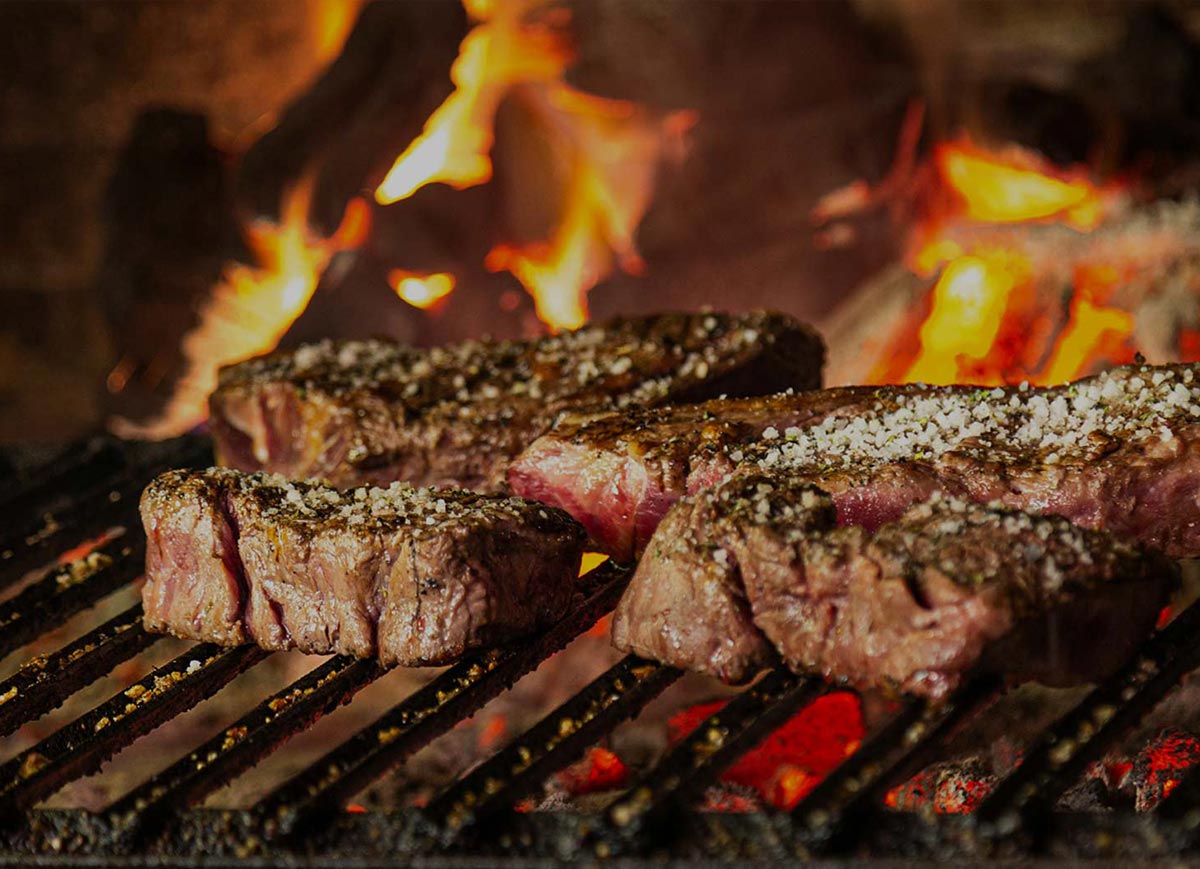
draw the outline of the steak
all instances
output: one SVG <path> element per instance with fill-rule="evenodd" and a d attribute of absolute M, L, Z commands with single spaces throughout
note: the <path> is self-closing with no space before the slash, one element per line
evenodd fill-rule
<path fill-rule="evenodd" d="M 732 451 L 758 439 L 766 428 L 800 426 L 843 412 L 856 413 L 874 398 L 875 388 L 853 387 L 738 399 L 718 399 L 699 404 L 637 409 L 563 420 L 512 461 L 507 477 L 514 493 L 565 509 L 584 525 L 595 545 L 618 561 L 632 562 L 642 551 L 666 512 L 684 493 L 701 489 L 722 480 L 732 468 L 727 456 Z"/>
<path fill-rule="evenodd" d="M 938 494 L 871 532 L 860 526 L 835 527 L 833 500 L 800 478 L 741 473 L 721 487 L 684 499 L 664 519 L 618 608 L 613 635 L 618 648 L 732 681 L 749 679 L 777 653 L 796 672 L 820 674 L 862 688 L 883 688 L 940 699 L 957 686 L 965 673 L 977 669 L 1002 673 L 1014 681 L 1037 680 L 1053 685 L 1072 685 L 1101 678 L 1123 663 L 1153 626 L 1177 579 L 1177 567 L 1169 558 L 1105 532 L 1080 529 L 1061 517 L 1036 517 L 998 505 L 979 505 Z M 705 572 L 693 575 L 679 568 L 689 556 Z"/>
<path fill-rule="evenodd" d="M 772 474 L 800 476 L 833 496 L 841 523 L 876 528 L 937 491 L 981 503 L 996 501 L 1027 512 L 1060 514 L 1082 527 L 1105 529 L 1141 540 L 1177 556 L 1200 556 L 1200 365 L 1126 366 L 1074 383 L 1052 388 L 892 387 L 838 389 L 741 401 L 711 402 L 693 407 L 565 422 L 534 443 L 509 469 L 513 491 L 568 510 L 587 528 L 595 541 L 618 559 L 636 556 L 670 505 L 683 495 L 712 487 L 744 465 Z"/>
<path fill-rule="evenodd" d="M 143 604 L 147 630 L 228 645 L 254 643 L 268 649 L 378 657 L 385 666 L 449 663 L 469 649 L 501 643 L 557 620 L 573 599 L 585 534 L 563 511 L 526 501 L 455 490 L 416 489 L 406 484 L 342 491 L 319 484 L 290 482 L 279 476 L 212 469 L 168 472 L 155 479 L 141 497 L 141 513 L 148 541 Z"/>
<path fill-rule="evenodd" d="M 731 683 L 744 682 L 777 657 L 771 645 L 754 623 L 736 559 L 730 557 L 729 541 L 741 533 L 739 506 L 755 491 L 760 481 L 744 477 L 697 496 L 685 497 L 669 510 L 659 526 L 612 618 L 612 641 L 617 648 L 681 668 L 704 672 Z M 794 503 L 783 507 L 797 532 L 828 530 L 837 524 L 831 499 L 809 486 L 793 487 Z"/>
<path fill-rule="evenodd" d="M 815 332 L 782 314 L 757 312 L 742 314 L 669 314 L 618 321 L 530 341 L 470 342 L 425 350 L 387 341 L 323 342 L 225 367 L 210 401 L 210 423 L 219 464 L 247 471 L 264 470 L 294 478 L 319 478 L 341 487 L 403 480 L 419 485 L 460 486 L 486 492 L 504 491 L 508 462 L 566 413 L 584 414 L 733 395 L 760 395 L 787 389 L 819 387 L 825 349 Z"/>

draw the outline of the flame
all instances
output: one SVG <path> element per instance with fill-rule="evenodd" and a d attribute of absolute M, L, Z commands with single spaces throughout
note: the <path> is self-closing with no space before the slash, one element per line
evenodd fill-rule
<path fill-rule="evenodd" d="M 314 45 L 316 58 L 323 63 L 330 62 L 338 55 L 352 28 L 362 4 L 362 0 L 318 0 L 316 12 L 312 19 Z"/>
<path fill-rule="evenodd" d="M 533 297 L 539 318 L 556 330 L 581 326 L 587 320 L 586 293 L 613 270 L 614 262 L 629 274 L 643 274 L 644 264 L 636 250 L 634 235 L 650 201 L 658 165 L 666 152 L 680 153 L 684 136 L 696 120 L 692 113 L 676 112 L 657 123 L 632 103 L 583 94 L 557 82 L 531 100 L 547 128 L 560 131 L 559 159 L 565 163 L 571 179 L 564 194 L 566 204 L 552 238 L 522 246 L 498 245 L 488 255 L 484 265 L 491 271 L 508 270 L 517 277 Z"/>
<path fill-rule="evenodd" d="M 907 381 L 946 384 L 962 381 L 963 356 L 977 361 L 984 358 L 995 342 L 1003 315 L 1018 278 L 1000 257 L 963 256 L 952 261 L 944 270 L 933 291 L 931 313 L 920 329 L 921 353 L 903 378 Z"/>
<path fill-rule="evenodd" d="M 551 82 L 563 75 L 571 54 L 553 32 L 544 27 L 526 24 L 527 2 L 467 3 L 468 14 L 482 22 L 466 35 L 450 73 L 456 89 L 429 118 L 417 139 L 398 157 L 374 193 L 377 202 L 383 206 L 405 199 L 427 184 L 442 183 L 461 189 L 484 183 L 492 178 L 490 151 L 494 140 L 494 117 L 502 99 L 515 84 L 529 82 Z"/>
<path fill-rule="evenodd" d="M 1129 312 L 1104 305 L 1103 300 L 1120 278 L 1113 267 L 1098 266 L 1078 270 L 1075 279 L 1075 289 L 1071 302 L 1069 323 L 1060 334 L 1052 356 L 1044 370 L 1036 379 L 1038 383 L 1055 384 L 1073 379 L 1083 374 L 1090 361 L 1105 351 L 1106 347 L 1116 347 L 1133 333 L 1134 317 Z M 1109 355 L 1116 355 L 1114 350 L 1110 350 Z"/>
<path fill-rule="evenodd" d="M 582 557 L 579 575 L 583 576 L 599 566 L 609 560 L 609 556 L 601 553 L 591 552 L 585 552 Z"/>
<path fill-rule="evenodd" d="M 1092 230 L 1118 205 L 1121 189 L 1096 185 L 1080 170 L 1055 168 L 1037 155 L 1015 146 L 993 153 L 962 137 L 936 147 L 933 160 L 941 186 L 952 194 L 949 208 L 927 215 L 913 232 L 908 259 L 909 270 L 920 276 L 939 275 L 930 292 L 930 310 L 917 330 L 919 349 L 914 359 L 901 352 L 883 359 L 871 378 L 876 382 L 972 383 L 993 385 L 1020 379 L 1039 384 L 1060 383 L 1086 374 L 1098 358 L 1115 360 L 1128 355 L 1123 348 L 1133 329 L 1133 315 L 1105 303 L 1122 278 L 1113 268 L 1098 267 L 1077 270 L 1067 311 L 1051 311 L 1046 300 L 1033 292 L 1037 268 L 1022 251 L 989 236 L 960 232 L 963 227 L 1032 222 L 1061 224 L 1082 233 Z M 1038 341 L 1051 342 L 1040 351 Z"/>
<path fill-rule="evenodd" d="M 339 229 L 328 239 L 313 239 L 307 224 L 314 176 L 308 174 L 284 195 L 279 224 L 259 220 L 246 228 L 246 240 L 259 264 L 232 263 L 200 312 L 200 324 L 185 336 L 181 345 L 187 367 L 165 409 L 153 420 L 142 425 L 117 417 L 109 426 L 121 438 L 162 438 L 182 434 L 202 422 L 207 416 L 207 399 L 216 386 L 218 368 L 272 350 L 307 306 L 333 254 L 357 247 L 365 237 L 368 224 L 367 203 L 356 199 L 349 202 Z"/>
<path fill-rule="evenodd" d="M 659 161 L 669 153 L 680 153 L 682 137 L 695 121 L 693 113 L 679 112 L 657 118 L 628 101 L 604 99 L 580 92 L 561 80 L 574 55 L 547 16 L 535 16 L 535 0 L 466 0 L 467 10 L 477 24 L 465 37 L 450 75 L 456 89 L 429 118 L 420 135 L 395 161 L 375 191 L 376 201 L 385 206 L 407 198 L 427 184 L 440 183 L 461 189 L 489 182 L 494 174 L 491 157 L 496 113 L 503 99 L 515 98 L 546 132 L 553 158 L 568 179 L 550 238 L 529 243 L 496 245 L 485 258 L 486 269 L 511 272 L 533 297 L 538 317 L 554 330 L 575 328 L 587 321 L 586 293 L 617 266 L 637 275 L 643 269 L 634 244 L 634 233 L 648 206 Z"/>
<path fill-rule="evenodd" d="M 436 309 L 455 287 L 455 277 L 448 273 L 419 274 L 402 270 L 392 270 L 388 276 L 389 283 L 401 299 L 411 305 L 420 309 Z"/>
<path fill-rule="evenodd" d="M 1105 210 L 1103 191 L 1084 178 L 1056 177 L 1045 163 L 1023 149 L 1011 148 L 1004 155 L 991 153 L 975 146 L 964 137 L 957 142 L 943 144 L 936 149 L 935 161 L 941 177 L 962 199 L 967 217 L 983 222 L 1004 223 L 1031 221 L 1060 217 L 1068 224 L 1082 230 L 1092 229 L 1098 224 Z"/>

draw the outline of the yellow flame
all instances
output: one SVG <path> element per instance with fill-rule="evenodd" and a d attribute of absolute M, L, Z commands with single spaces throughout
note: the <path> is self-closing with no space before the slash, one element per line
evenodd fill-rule
<path fill-rule="evenodd" d="M 589 572 L 607 561 L 610 557 L 602 553 L 586 552 L 582 556 L 579 574 L 581 576 Z"/>
<path fill-rule="evenodd" d="M 388 276 L 389 283 L 401 299 L 411 305 L 420 309 L 429 309 L 434 307 L 451 293 L 456 285 L 455 277 L 448 273 L 419 274 L 402 270 L 392 270 Z"/>
<path fill-rule="evenodd" d="M 1087 264 L 1075 272 L 1069 322 L 1059 336 L 1052 355 L 1036 381 L 1043 384 L 1058 384 L 1083 376 L 1094 359 L 1103 353 L 1106 345 L 1110 346 L 1127 338 L 1133 331 L 1135 319 L 1131 313 L 1103 304 L 1106 298 L 1123 277 L 1113 266 Z"/>
<path fill-rule="evenodd" d="M 339 53 L 352 28 L 362 4 L 362 0 L 317 0 L 316 12 L 312 18 L 313 34 L 316 58 L 322 62 L 332 61 Z"/>
<path fill-rule="evenodd" d="M 554 329 L 577 328 L 587 320 L 586 293 L 613 270 L 614 262 L 634 273 L 642 267 L 634 245 L 634 233 L 648 205 L 659 160 L 670 146 L 677 144 L 695 119 L 693 113 L 679 112 L 655 119 L 628 101 L 602 99 L 581 93 L 561 81 L 572 55 L 556 31 L 529 14 L 537 5 L 533 0 L 464 0 L 469 13 L 480 23 L 465 37 L 450 74 L 456 89 L 429 118 L 418 138 L 398 157 L 374 194 L 383 206 L 407 198 L 429 183 L 443 183 L 460 189 L 488 182 L 494 174 L 491 159 L 496 111 L 504 98 L 517 97 L 541 122 L 553 153 L 569 178 L 551 237 L 530 244 L 497 244 L 484 263 L 492 271 L 507 270 L 514 274 L 534 299 L 538 317 Z"/>
<path fill-rule="evenodd" d="M 490 152 L 494 139 L 494 118 L 502 98 L 513 85 L 525 82 L 554 81 L 562 74 L 570 57 L 564 46 L 545 29 L 524 25 L 525 3 L 514 2 L 482 3 L 466 4 L 473 17 L 486 19 L 466 35 L 450 73 L 456 89 L 428 119 L 422 132 L 396 160 L 375 192 L 376 201 L 385 206 L 408 197 L 427 184 L 444 183 L 459 189 L 485 183 L 493 176 Z"/>
<path fill-rule="evenodd" d="M 279 224 L 259 220 L 247 228 L 246 239 L 258 262 L 254 267 L 236 262 L 228 266 L 221 282 L 214 289 L 200 313 L 200 323 L 181 341 L 186 367 L 166 408 L 154 419 L 141 425 L 118 417 L 110 422 L 110 429 L 123 438 L 161 438 L 179 435 L 193 428 L 207 417 L 207 399 L 216 386 L 218 368 L 272 350 L 305 308 L 333 254 L 359 245 L 367 232 L 367 211 L 363 200 L 352 200 L 337 232 L 327 240 L 311 239 L 307 221 L 314 177 L 310 174 L 285 194 Z"/>
<path fill-rule="evenodd" d="M 548 88 L 531 98 L 531 106 L 541 115 L 547 128 L 560 131 L 559 152 L 568 169 L 570 181 L 564 193 L 565 206 L 551 239 L 522 246 L 496 245 L 484 263 L 491 271 L 508 270 L 518 278 L 534 299 L 538 318 L 554 329 L 575 329 L 587 321 L 586 293 L 613 270 L 614 259 L 627 273 L 640 274 L 645 267 L 636 249 L 634 234 L 650 202 L 658 166 L 667 150 L 681 148 L 683 136 L 696 121 L 693 112 L 674 112 L 657 121 L 628 101 L 605 99 L 581 93 L 560 83 Z"/>
<path fill-rule="evenodd" d="M 1081 169 L 1059 169 L 1032 152 L 1013 146 L 1001 152 L 985 151 L 964 138 L 938 146 L 934 157 L 941 180 L 957 194 L 957 203 L 946 213 L 931 214 L 910 238 L 909 268 L 920 276 L 942 272 L 930 295 L 930 311 L 920 329 L 920 352 L 900 380 L 940 383 L 963 382 L 998 382 L 1005 372 L 1024 376 L 1036 383 L 1056 383 L 1081 375 L 1103 348 L 1130 335 L 1133 319 L 1128 313 L 1104 306 L 1096 295 L 1102 282 L 1114 283 L 1117 278 L 1079 273 L 1066 326 L 1055 338 L 1046 363 L 1036 371 L 1020 371 L 1029 354 L 1013 347 L 1012 336 L 1041 334 L 1048 317 L 1036 304 L 1013 302 L 1015 290 L 1030 281 L 1031 262 L 1017 250 L 999 250 L 965 243 L 971 234 L 956 235 L 952 228 L 963 223 L 1053 222 L 1087 232 L 1101 222 L 1121 200 L 1117 186 L 1102 187 L 1088 179 Z M 880 379 L 891 380 L 898 370 L 886 360 L 880 366 Z M 1006 340 L 996 341 L 1003 324 Z"/>
<path fill-rule="evenodd" d="M 1067 179 L 1054 176 L 1031 155 L 1014 150 L 1028 166 L 1019 165 L 1015 157 L 1009 161 L 976 148 L 965 141 L 940 145 L 936 155 L 937 165 L 943 177 L 963 198 L 967 216 L 980 221 L 1003 223 L 1028 221 L 1060 216 L 1068 223 L 1082 229 L 1093 228 L 1103 215 L 1102 191 L 1085 179 Z"/>
<path fill-rule="evenodd" d="M 996 338 L 1009 296 L 1018 282 L 1012 271 L 998 260 L 965 255 L 947 266 L 933 290 L 932 310 L 920 330 L 921 353 L 903 378 L 907 381 L 937 384 L 955 383 L 961 379 L 960 358 L 985 359 Z"/>

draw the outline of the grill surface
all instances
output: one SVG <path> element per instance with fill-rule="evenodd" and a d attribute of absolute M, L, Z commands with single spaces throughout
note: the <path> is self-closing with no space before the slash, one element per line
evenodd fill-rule
<path fill-rule="evenodd" d="M 561 622 L 525 643 L 476 655 L 450 668 L 279 785 L 248 810 L 196 809 L 204 800 L 384 674 L 374 662 L 331 657 L 99 812 L 36 806 L 163 723 L 200 703 L 269 655 L 259 649 L 197 645 L 0 765 L 0 864 L 261 865 L 335 859 L 345 866 L 405 864 L 458 865 L 501 856 L 514 863 L 580 855 L 647 857 L 664 854 L 706 861 L 857 855 L 1100 856 L 1192 854 L 1200 827 L 1200 775 L 1190 775 L 1153 814 L 1071 813 L 1055 810 L 1056 800 L 1200 664 L 1200 605 L 1192 605 L 1146 643 L 1133 660 L 1045 731 L 1016 770 L 997 786 L 973 815 L 956 817 L 887 811 L 884 793 L 940 757 L 949 735 L 996 700 L 1002 686 L 985 676 L 971 680 L 943 705 L 908 701 L 790 813 L 764 810 L 745 814 L 696 811 L 706 786 L 771 732 L 826 691 L 826 684 L 778 670 L 769 673 L 697 727 L 601 812 L 516 812 L 515 806 L 675 682 L 680 671 L 628 656 L 418 810 L 350 814 L 342 809 L 355 795 L 471 715 L 589 628 L 615 605 L 629 575 L 608 562 L 587 575 L 579 602 Z M 20 487 L 0 487 L 0 590 L 11 590 L 39 565 L 55 564 L 0 604 L 0 654 L 16 651 L 139 577 L 145 546 L 136 517 L 136 499 L 148 479 L 165 468 L 205 465 L 211 458 L 202 440 L 186 439 L 159 445 L 125 445 L 109 440 L 82 445 Z M 137 604 L 49 654 L 34 658 L 0 684 L 0 737 L 13 733 L 163 639 L 143 631 Z M 100 545 L 76 561 L 62 556 L 99 537 Z"/>

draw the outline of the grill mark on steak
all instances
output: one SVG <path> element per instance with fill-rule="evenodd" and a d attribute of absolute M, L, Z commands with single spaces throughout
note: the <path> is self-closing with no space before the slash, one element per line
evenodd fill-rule
<path fill-rule="evenodd" d="M 446 663 L 470 649 L 511 639 L 562 617 L 574 595 L 585 532 L 564 513 L 529 501 L 451 490 L 415 489 L 406 485 L 341 491 L 316 483 L 293 483 L 276 476 L 212 469 L 203 472 L 175 471 L 159 476 L 142 495 L 141 512 L 149 543 L 143 601 L 147 629 L 226 644 L 252 641 L 266 648 L 379 657 L 384 665 Z"/>
<path fill-rule="evenodd" d="M 507 465 L 520 451 L 562 417 L 709 398 L 724 394 L 758 394 L 819 386 L 824 350 L 818 335 L 784 314 L 752 312 L 744 314 L 669 314 L 607 323 L 530 341 L 470 342 L 423 350 L 383 341 L 323 342 L 225 367 L 210 402 L 210 422 L 219 463 L 240 469 L 277 471 L 293 478 L 321 478 L 340 486 L 407 480 L 416 484 L 462 486 L 483 491 L 505 491 Z"/>
<path fill-rule="evenodd" d="M 995 504 L 984 506 L 938 495 L 911 508 L 873 533 L 859 526 L 837 527 L 833 500 L 803 479 L 745 470 L 717 488 L 682 499 L 665 517 L 619 606 L 612 639 L 619 649 L 734 681 L 749 680 L 768 659 L 761 655 L 722 656 L 722 648 L 751 649 L 765 638 L 795 671 L 820 674 L 861 687 L 881 687 L 938 698 L 953 690 L 965 672 L 979 665 L 1018 680 L 1033 679 L 1063 685 L 1097 680 L 1121 664 L 1150 630 L 1177 580 L 1177 566 L 1165 556 L 1102 532 L 1081 529 L 1059 517 L 1036 517 Z M 723 586 L 695 612 L 653 605 L 657 602 L 695 597 L 671 559 L 702 571 L 720 565 Z M 748 602 L 750 619 L 732 620 L 724 614 L 740 602 Z M 671 560 L 654 557 L 659 546 L 670 547 Z"/>

